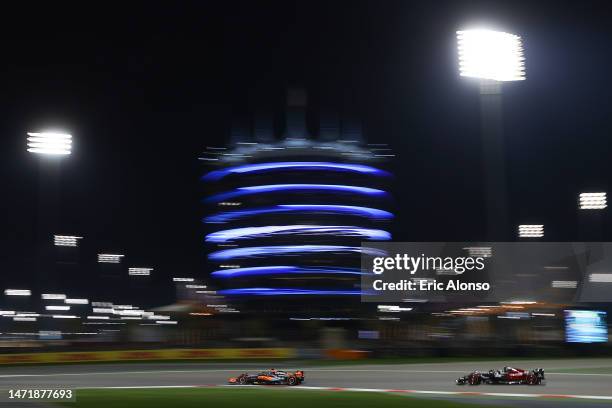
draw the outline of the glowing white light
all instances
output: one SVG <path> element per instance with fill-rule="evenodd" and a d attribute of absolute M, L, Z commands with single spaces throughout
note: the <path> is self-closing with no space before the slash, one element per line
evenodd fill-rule
<path fill-rule="evenodd" d="M 395 313 L 405 311 L 409 311 L 413 310 L 413 308 L 407 307 L 402 307 L 394 305 L 378 305 L 377 308 L 379 312 L 388 312 Z"/>
<path fill-rule="evenodd" d="M 113 263 L 117 264 L 121 262 L 121 258 L 125 256 L 124 255 L 118 254 L 98 254 L 98 263 Z"/>
<path fill-rule="evenodd" d="M 110 308 L 95 308 L 94 306 L 93 311 L 95 313 L 110 313 L 110 314 L 114 313 L 114 309 Z"/>
<path fill-rule="evenodd" d="M 478 257 L 487 258 L 492 256 L 492 247 L 465 247 L 464 250 L 467 250 L 470 257 Z"/>
<path fill-rule="evenodd" d="M 32 153 L 56 155 L 69 155 L 72 151 L 72 135 L 66 133 L 44 132 L 28 132 L 28 152 Z"/>
<path fill-rule="evenodd" d="M 577 288 L 578 281 L 574 281 L 554 280 L 551 284 L 551 287 L 556 288 L 570 289 Z"/>
<path fill-rule="evenodd" d="M 96 307 L 113 307 L 113 303 L 109 302 L 103 302 L 95 301 L 90 303 L 93 305 L 91 306 Z"/>
<path fill-rule="evenodd" d="M 544 236 L 544 225 L 519 225 L 518 228 L 519 233 L 519 237 L 524 238 L 538 238 Z"/>
<path fill-rule="evenodd" d="M 5 295 L 10 296 L 29 296 L 31 295 L 31 291 L 26 289 L 6 289 L 4 292 Z"/>
<path fill-rule="evenodd" d="M 612 273 L 594 273 L 589 275 L 589 280 L 590 282 L 601 283 L 612 283 Z"/>
<path fill-rule="evenodd" d="M 10 316 L 15 315 L 15 311 L 1 310 L 0 311 L 0 316 Z"/>
<path fill-rule="evenodd" d="M 88 304 L 89 302 L 89 300 L 88 299 L 76 298 L 71 299 L 67 298 L 63 301 L 67 304 Z"/>
<path fill-rule="evenodd" d="M 174 280 L 172 281 L 177 282 L 193 282 L 194 280 L 194 278 L 186 278 L 176 277 L 172 279 Z"/>
<path fill-rule="evenodd" d="M 17 317 L 13 317 L 13 321 L 32 321 L 37 321 L 37 318 L 35 317 L 19 317 L 15 316 Z"/>
<path fill-rule="evenodd" d="M 62 300 L 66 299 L 66 295 L 62 294 L 41 294 L 41 298 L 44 300 Z"/>
<path fill-rule="evenodd" d="M 603 209 L 607 207 L 607 197 L 605 192 L 597 192 L 593 193 L 580 193 L 579 198 L 580 209 Z"/>
<path fill-rule="evenodd" d="M 111 318 L 108 316 L 87 316 L 87 319 L 94 320 L 108 320 Z"/>
<path fill-rule="evenodd" d="M 55 319 L 77 319 L 78 317 L 79 316 L 71 315 L 53 315 L 52 317 Z"/>
<path fill-rule="evenodd" d="M 145 311 L 139 310 L 117 310 L 113 313 L 122 316 L 141 316 L 144 312 Z"/>
<path fill-rule="evenodd" d="M 189 284 L 184 286 L 187 288 L 190 289 L 205 289 L 208 287 L 205 285 L 193 285 Z"/>
<path fill-rule="evenodd" d="M 130 267 L 132 268 L 128 268 L 128 274 L 131 276 L 150 276 L 151 272 L 154 268 L 134 267 Z"/>
<path fill-rule="evenodd" d="M 483 29 L 457 31 L 460 76 L 471 77 L 500 81 L 510 81 L 525 80 L 525 75 L 523 51 L 521 38 L 513 34 Z"/>
<path fill-rule="evenodd" d="M 82 239 L 82 237 L 77 236 L 55 235 L 54 236 L 54 245 L 56 246 L 71 247 L 77 247 L 78 245 L 78 240 Z"/>
<path fill-rule="evenodd" d="M 152 320 L 169 320 L 170 318 L 170 316 L 164 315 L 153 315 L 155 314 L 147 316 L 147 317 Z"/>
<path fill-rule="evenodd" d="M 53 311 L 51 310 L 60 311 L 65 311 L 70 310 L 70 306 L 54 305 L 49 305 L 45 307 L 47 309 L 45 310 Z"/>
<path fill-rule="evenodd" d="M 154 323 L 158 324 L 175 325 L 177 324 L 177 321 L 163 320 L 165 321 L 157 321 Z"/>

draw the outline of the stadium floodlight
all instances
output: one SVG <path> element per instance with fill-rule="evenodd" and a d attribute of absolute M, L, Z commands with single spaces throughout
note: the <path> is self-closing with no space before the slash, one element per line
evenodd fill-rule
<path fill-rule="evenodd" d="M 16 312 L 14 311 L 4 310 L 0 310 L 0 316 L 12 316 L 16 314 Z"/>
<path fill-rule="evenodd" d="M 72 305 L 81 304 L 89 304 L 89 300 L 88 299 L 80 298 L 67 298 L 64 300 L 65 304 L 74 304 Z"/>
<path fill-rule="evenodd" d="M 504 32 L 482 29 L 457 31 L 460 76 L 479 78 L 484 80 L 503 81 L 517 81 L 525 79 L 525 74 L 522 41 L 520 36 Z"/>
<path fill-rule="evenodd" d="M 37 321 L 37 318 L 35 317 L 25 317 L 15 316 L 14 318 L 13 316 L 13 321 L 30 322 Z"/>
<path fill-rule="evenodd" d="M 544 236 L 544 225 L 537 225 L 531 224 L 533 225 L 519 225 L 518 228 L 520 238 L 540 238 Z"/>
<path fill-rule="evenodd" d="M 579 198 L 580 209 L 605 209 L 607 206 L 607 197 L 606 192 L 595 192 L 591 193 L 580 193 Z"/>
<path fill-rule="evenodd" d="M 94 313 L 108 313 L 112 314 L 114 313 L 114 309 L 112 308 L 100 308 L 94 307 L 93 310 Z"/>
<path fill-rule="evenodd" d="M 41 298 L 44 300 L 62 300 L 66 299 L 66 295 L 64 294 L 41 294 Z"/>
<path fill-rule="evenodd" d="M 69 247 L 77 247 L 78 245 L 78 240 L 82 239 L 82 237 L 78 236 L 56 235 L 54 235 L 54 245 L 56 246 Z"/>
<path fill-rule="evenodd" d="M 57 319 L 77 319 L 80 317 L 73 315 L 52 315 L 52 318 Z"/>
<path fill-rule="evenodd" d="M 51 311 L 53 310 L 58 311 L 65 311 L 70 310 L 70 306 L 58 305 L 49 305 L 45 306 L 45 309 Z"/>
<path fill-rule="evenodd" d="M 94 301 L 90 304 L 94 307 L 113 307 L 113 303 L 111 302 L 104 302 Z"/>
<path fill-rule="evenodd" d="M 121 258 L 125 256 L 124 255 L 118 254 L 98 254 L 98 263 L 112 263 L 117 264 L 121 262 Z"/>
<path fill-rule="evenodd" d="M 593 274 L 589 274 L 589 282 L 598 283 L 612 283 L 612 273 L 591 273 Z"/>
<path fill-rule="evenodd" d="M 72 150 L 72 134 L 53 132 L 28 132 L 27 145 L 27 151 L 32 153 L 50 155 L 70 155 Z"/>
<path fill-rule="evenodd" d="M 392 313 L 396 313 L 404 311 L 411 311 L 414 309 L 410 307 L 402 307 L 395 305 L 378 305 L 376 309 L 380 312 Z"/>
<path fill-rule="evenodd" d="M 178 277 L 174 277 L 173 280 L 175 282 L 194 282 L 194 278 L 188 278 Z"/>
<path fill-rule="evenodd" d="M 550 283 L 552 288 L 567 289 L 573 289 L 577 288 L 578 282 L 574 280 L 554 280 Z"/>
<path fill-rule="evenodd" d="M 151 272 L 154 268 L 138 267 L 130 267 L 129 269 L 128 267 L 128 272 L 129 276 L 150 276 Z"/>
<path fill-rule="evenodd" d="M 463 249 L 468 251 L 469 256 L 472 257 L 478 257 L 487 258 L 492 257 L 492 247 L 464 247 Z"/>
<path fill-rule="evenodd" d="M 31 295 L 31 291 L 26 289 L 6 289 L 4 292 L 5 295 L 10 296 L 29 296 Z"/>

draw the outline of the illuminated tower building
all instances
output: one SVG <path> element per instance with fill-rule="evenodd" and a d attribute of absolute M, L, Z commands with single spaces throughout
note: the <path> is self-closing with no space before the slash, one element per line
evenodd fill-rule
<path fill-rule="evenodd" d="M 202 178 L 205 194 L 206 215 L 203 220 L 206 230 L 205 242 L 212 279 L 223 295 L 249 303 L 254 309 L 273 311 L 355 310 L 360 303 L 360 253 L 369 250 L 366 242 L 391 240 L 389 229 L 393 215 L 389 210 L 390 198 L 388 191 L 391 175 L 382 167 L 391 154 L 384 144 L 364 144 L 360 125 L 356 122 L 343 121 L 332 115 L 321 115 L 317 137 L 310 137 L 306 125 L 306 96 L 303 91 L 295 90 L 288 93 L 285 131 L 279 138 L 274 135 L 271 118 L 255 117 L 252 133 L 238 126 L 233 132 L 231 145 L 223 148 L 208 147 L 201 158 L 211 166 Z"/>

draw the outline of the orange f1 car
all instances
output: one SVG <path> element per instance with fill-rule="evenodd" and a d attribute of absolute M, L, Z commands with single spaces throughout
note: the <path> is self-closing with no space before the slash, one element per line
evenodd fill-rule
<path fill-rule="evenodd" d="M 228 383 L 233 384 L 245 385 L 249 384 L 258 385 L 281 385 L 281 384 L 293 386 L 301 384 L 304 380 L 304 373 L 301 369 L 294 372 L 290 372 L 273 369 L 269 370 L 263 371 L 253 375 L 246 373 L 241 374 L 238 376 L 229 378 Z"/>

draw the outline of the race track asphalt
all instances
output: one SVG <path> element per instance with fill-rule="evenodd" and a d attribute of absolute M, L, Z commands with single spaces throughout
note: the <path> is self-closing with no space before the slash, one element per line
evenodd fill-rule
<path fill-rule="evenodd" d="M 561 359 L 555 360 L 506 361 L 414 364 L 323 366 L 304 368 L 306 379 L 305 386 L 324 387 L 440 391 L 440 394 L 418 395 L 429 398 L 440 398 L 514 406 L 520 401 L 520 406 L 537 407 L 557 407 L 612 406 L 612 401 L 565 398 L 529 398 L 517 396 L 490 396 L 486 397 L 443 394 L 447 391 L 459 391 L 516 394 L 577 395 L 612 397 L 612 359 Z M 262 367 L 256 363 L 189 363 L 90 364 L 0 367 L 0 389 L 21 388 L 73 388 L 171 386 L 189 386 L 224 385 L 228 377 L 243 372 L 253 372 L 270 367 Z M 457 377 L 476 369 L 484 371 L 506 365 L 525 368 L 543 367 L 546 371 L 547 384 L 543 386 L 497 386 L 483 385 L 475 387 L 468 386 L 458 387 L 454 382 Z M 296 369 L 291 363 L 285 363 L 278 369 Z"/>

